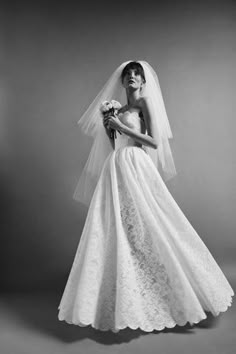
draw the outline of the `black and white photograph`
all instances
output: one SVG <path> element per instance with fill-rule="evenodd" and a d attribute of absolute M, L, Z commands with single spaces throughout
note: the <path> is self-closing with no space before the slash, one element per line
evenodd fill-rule
<path fill-rule="evenodd" d="M 0 135 L 1 151 L 2 252 L 0 310 L 0 354 L 234 354 L 236 345 L 235 331 L 236 325 L 235 291 L 236 287 L 236 138 L 236 0 L 227 0 L 103 1 L 72 2 L 68 1 L 23 1 L 0 1 L 1 123 Z"/>

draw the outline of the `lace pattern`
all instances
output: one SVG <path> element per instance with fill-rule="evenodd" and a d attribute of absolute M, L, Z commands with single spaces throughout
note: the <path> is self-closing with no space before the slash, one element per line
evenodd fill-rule
<path fill-rule="evenodd" d="M 96 329 L 117 331 L 128 326 L 133 329 L 140 328 L 145 331 L 160 330 L 166 327 L 173 327 L 177 324 L 184 325 L 188 321 L 192 324 L 206 318 L 205 309 L 216 315 L 225 310 L 230 306 L 234 292 L 224 275 L 207 248 L 174 200 L 149 157 L 142 148 L 132 146 L 120 147 L 111 153 L 106 161 L 92 199 L 81 238 L 60 304 L 58 318 L 80 326 L 91 325 Z"/>

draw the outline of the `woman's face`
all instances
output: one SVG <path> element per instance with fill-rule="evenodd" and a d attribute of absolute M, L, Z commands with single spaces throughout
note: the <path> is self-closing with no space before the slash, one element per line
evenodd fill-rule
<path fill-rule="evenodd" d="M 127 71 L 123 79 L 123 84 L 124 88 L 131 88 L 131 87 L 136 90 L 136 89 L 140 89 L 143 83 L 143 80 L 140 74 L 139 75 L 137 69 L 131 69 Z"/>

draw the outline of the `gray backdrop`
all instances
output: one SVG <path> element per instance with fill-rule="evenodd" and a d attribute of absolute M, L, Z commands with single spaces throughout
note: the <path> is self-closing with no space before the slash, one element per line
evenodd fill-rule
<path fill-rule="evenodd" d="M 167 185 L 174 198 L 222 268 L 233 265 L 236 243 L 235 143 L 236 35 L 236 5 L 234 1 L 180 1 L 176 3 L 164 0 L 165 5 L 131 2 L 108 3 L 86 1 L 86 5 L 59 3 L 43 6 L 38 2 L 1 5 L 1 82 L 0 90 L 1 116 L 0 125 L 2 230 L 1 283 L 3 290 L 16 290 L 63 289 L 77 248 L 87 211 L 85 207 L 71 198 L 93 142 L 80 132 L 77 122 L 81 115 L 117 66 L 126 60 L 139 59 L 148 61 L 157 71 L 174 138 L 170 141 L 178 173 Z"/>

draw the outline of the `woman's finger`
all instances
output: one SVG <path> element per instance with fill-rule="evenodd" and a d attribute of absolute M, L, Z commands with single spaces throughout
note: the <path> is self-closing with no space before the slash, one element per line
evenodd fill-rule
<path fill-rule="evenodd" d="M 103 120 L 105 122 L 106 122 L 110 119 L 108 117 L 104 117 Z"/>
<path fill-rule="evenodd" d="M 106 117 L 102 120 L 106 121 L 110 118 Z"/>

